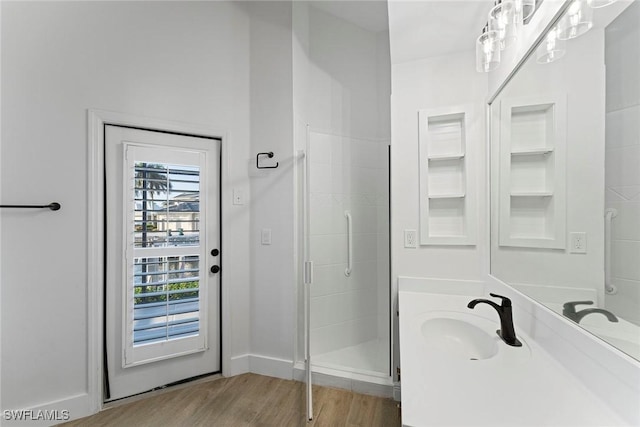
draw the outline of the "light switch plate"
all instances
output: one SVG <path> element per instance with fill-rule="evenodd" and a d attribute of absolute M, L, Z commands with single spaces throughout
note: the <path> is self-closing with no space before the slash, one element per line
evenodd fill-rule
<path fill-rule="evenodd" d="M 261 230 L 261 244 L 264 245 L 271 245 L 272 241 L 272 233 L 271 229 L 265 228 Z"/>
<path fill-rule="evenodd" d="M 244 192 L 242 189 L 238 189 L 234 188 L 233 191 L 233 205 L 244 205 L 245 203 L 245 197 Z"/>

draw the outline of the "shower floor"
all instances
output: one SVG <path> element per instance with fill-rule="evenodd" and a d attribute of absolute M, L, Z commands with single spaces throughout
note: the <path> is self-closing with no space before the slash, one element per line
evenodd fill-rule
<path fill-rule="evenodd" d="M 345 370 L 366 375 L 385 376 L 389 376 L 389 361 L 390 353 L 388 341 L 377 339 L 325 353 L 312 356 L 312 362 L 313 366 L 318 366 L 340 370 Z"/>

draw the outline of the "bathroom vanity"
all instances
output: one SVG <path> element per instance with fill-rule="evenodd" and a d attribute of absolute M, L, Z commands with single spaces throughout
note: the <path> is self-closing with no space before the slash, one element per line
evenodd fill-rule
<path fill-rule="evenodd" d="M 507 290 L 496 284 L 488 286 L 481 282 L 408 278 L 400 277 L 399 282 L 399 305 L 402 378 L 402 423 L 407 426 L 444 425 L 531 426 L 603 426 L 634 425 L 612 408 L 551 354 L 549 334 L 554 333 L 539 319 L 533 318 L 526 307 L 515 302 L 513 309 L 517 337 L 522 343 L 521 347 L 508 346 L 495 332 L 501 326 L 496 311 L 482 303 L 471 311 L 466 305 L 473 299 L 487 297 L 489 292 Z M 585 364 L 578 356 L 574 363 Z"/>
<path fill-rule="evenodd" d="M 447 113 L 448 138 L 442 138 L 444 99 L 454 105 L 467 100 L 450 88 L 438 98 L 443 105 L 418 106 L 421 198 L 421 237 L 419 254 L 399 251 L 404 258 L 421 259 L 428 268 L 417 269 L 412 263 L 396 268 L 401 274 L 449 279 L 398 278 L 399 329 L 403 425 L 414 426 L 436 425 L 593 426 L 640 426 L 640 332 L 637 255 L 640 232 L 638 156 L 638 87 L 640 2 L 621 0 L 599 9 L 610 2 L 573 0 L 543 1 L 530 23 L 519 28 L 519 39 L 512 49 L 502 51 L 503 64 L 488 75 L 489 88 L 486 99 L 486 165 L 480 159 L 475 166 L 488 168 L 486 175 L 469 179 L 470 170 L 458 165 L 469 162 L 467 114 L 461 107 Z M 507 346 L 495 333 L 500 327 L 498 300 L 490 298 L 491 293 L 511 299 L 515 333 L 522 347 Z M 437 149 L 444 139 L 450 144 L 446 162 L 459 153 L 445 175 Z M 478 247 L 490 253 L 481 254 L 482 271 L 472 269 L 467 258 Z M 478 204 L 489 203 L 484 212 L 471 210 L 465 196 L 479 190 Z M 456 204 L 448 203 L 445 209 L 437 210 L 440 194 L 457 195 Z M 441 182 L 440 172 L 456 185 L 441 193 L 432 189 Z M 475 299 L 492 300 L 495 304 L 468 304 Z M 461 245 L 457 250 L 444 251 L 445 245 Z M 557 45 L 557 33 L 570 29 Z M 456 271 L 440 269 L 442 265 L 455 266 Z M 478 281 L 455 280 L 451 278 L 472 278 Z"/>

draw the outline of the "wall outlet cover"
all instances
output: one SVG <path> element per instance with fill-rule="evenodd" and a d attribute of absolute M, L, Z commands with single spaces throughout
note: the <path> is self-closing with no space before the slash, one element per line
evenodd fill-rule
<path fill-rule="evenodd" d="M 570 245 L 569 252 L 572 253 L 584 254 L 587 253 L 587 236 L 586 232 L 570 232 Z"/>
<path fill-rule="evenodd" d="M 417 248 L 417 230 L 409 229 L 405 229 L 404 232 L 404 247 L 407 248 Z"/>

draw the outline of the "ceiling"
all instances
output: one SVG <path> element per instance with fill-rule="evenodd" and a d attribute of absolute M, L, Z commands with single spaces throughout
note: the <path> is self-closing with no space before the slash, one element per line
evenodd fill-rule
<path fill-rule="evenodd" d="M 388 21 L 387 0 L 353 0 L 347 1 L 325 0 L 316 0 L 312 2 L 313 6 L 335 16 L 339 17 L 360 27 L 374 33 L 389 30 Z"/>
<path fill-rule="evenodd" d="M 403 62 L 423 58 L 443 55 L 456 52 L 473 50 L 477 38 L 486 22 L 488 12 L 493 5 L 493 0 L 390 0 L 388 6 L 386 0 L 353 0 L 347 1 L 325 0 L 316 0 L 311 3 L 319 9 L 350 22 L 371 32 L 390 31 L 393 39 L 391 54 L 393 63 Z"/>
<path fill-rule="evenodd" d="M 392 63 L 397 63 L 424 58 L 444 55 L 457 52 L 474 50 L 476 39 L 480 34 L 487 20 L 487 15 L 493 4 L 493 0 L 470 0 L 464 1 L 454 0 L 400 1 L 392 0 L 389 4 L 389 18 L 390 32 L 393 42 L 391 48 Z"/>

